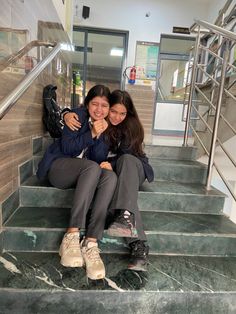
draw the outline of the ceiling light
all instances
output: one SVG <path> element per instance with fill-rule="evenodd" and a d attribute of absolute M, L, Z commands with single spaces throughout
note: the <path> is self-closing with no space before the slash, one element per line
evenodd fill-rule
<path fill-rule="evenodd" d="M 65 43 L 61 43 L 61 49 L 63 50 L 70 51 L 74 51 L 75 50 L 74 45 Z"/>
<path fill-rule="evenodd" d="M 119 57 L 123 56 L 123 49 L 121 48 L 112 48 L 110 52 L 110 55 L 113 56 L 121 56 Z"/>

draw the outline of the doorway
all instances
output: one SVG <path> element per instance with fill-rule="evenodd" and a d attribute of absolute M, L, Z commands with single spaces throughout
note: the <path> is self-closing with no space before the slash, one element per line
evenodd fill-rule
<path fill-rule="evenodd" d="M 187 77 L 190 51 L 194 44 L 196 38 L 192 37 L 173 35 L 167 35 L 161 34 L 160 49 L 157 76 L 157 88 L 153 129 L 153 134 L 168 136 L 182 136 L 184 131 L 185 123 L 183 117 L 183 104 L 185 89 L 187 82 Z"/>
<path fill-rule="evenodd" d="M 123 88 L 124 86 L 123 72 L 124 72 L 127 53 L 128 39 L 128 32 L 124 31 L 106 30 L 94 28 L 74 26 L 73 31 L 73 42 L 75 49 L 73 56 L 72 64 L 76 86 L 76 95 L 80 97 L 80 101 L 84 99 L 89 89 L 96 84 L 103 84 L 109 87 L 111 90 Z"/>

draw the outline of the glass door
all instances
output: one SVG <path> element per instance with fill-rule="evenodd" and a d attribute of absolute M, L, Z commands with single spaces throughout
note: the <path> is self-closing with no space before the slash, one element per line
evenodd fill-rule
<path fill-rule="evenodd" d="M 153 133 L 160 135 L 169 135 L 178 136 L 183 134 L 185 123 L 182 118 L 183 114 L 183 103 L 189 65 L 189 54 L 195 40 L 193 37 L 178 36 L 168 35 L 161 35 L 160 50 L 158 66 L 158 74 L 157 87 L 156 102 L 154 120 L 154 128 Z"/>
<path fill-rule="evenodd" d="M 121 32 L 101 30 L 92 28 L 85 28 L 74 26 L 73 37 L 73 43 L 75 47 L 75 54 L 79 56 L 73 59 L 73 64 L 74 74 L 76 71 L 77 80 L 80 79 L 81 93 L 84 98 L 88 91 L 93 86 L 97 84 L 103 84 L 108 86 L 112 90 L 119 88 L 122 88 L 124 83 L 122 74 L 124 70 L 124 66 L 126 58 L 128 37 L 128 32 Z"/>

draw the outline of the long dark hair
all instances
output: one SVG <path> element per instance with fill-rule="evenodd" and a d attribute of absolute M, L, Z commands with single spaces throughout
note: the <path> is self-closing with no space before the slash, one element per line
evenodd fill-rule
<path fill-rule="evenodd" d="M 98 96 L 101 97 L 106 97 L 109 103 L 110 95 L 110 91 L 108 87 L 104 85 L 95 85 L 89 90 L 87 95 L 84 100 L 84 106 L 88 107 L 89 102 L 94 98 Z"/>
<path fill-rule="evenodd" d="M 115 126 L 110 124 L 106 132 L 109 139 L 110 144 L 111 148 L 116 148 L 120 141 L 121 144 L 131 150 L 133 154 L 139 156 L 143 156 L 144 154 L 143 150 L 144 130 L 139 118 L 133 102 L 131 97 L 127 91 L 116 90 L 111 93 L 110 98 L 110 108 L 116 104 L 120 104 L 124 105 L 127 111 L 127 114 L 124 120 L 119 124 Z"/>

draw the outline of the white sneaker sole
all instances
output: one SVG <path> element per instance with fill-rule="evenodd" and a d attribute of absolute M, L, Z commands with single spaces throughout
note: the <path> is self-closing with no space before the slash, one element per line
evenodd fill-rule
<path fill-rule="evenodd" d="M 88 278 L 92 280 L 97 280 L 106 278 L 105 277 L 105 273 L 100 273 L 95 276 L 93 275 L 95 274 L 91 274 L 87 272 L 86 273 Z"/>
<path fill-rule="evenodd" d="M 67 261 L 62 258 L 61 258 L 60 262 L 62 266 L 63 265 L 65 267 L 82 267 L 84 266 L 84 262 L 79 260 L 69 261 Z"/>

